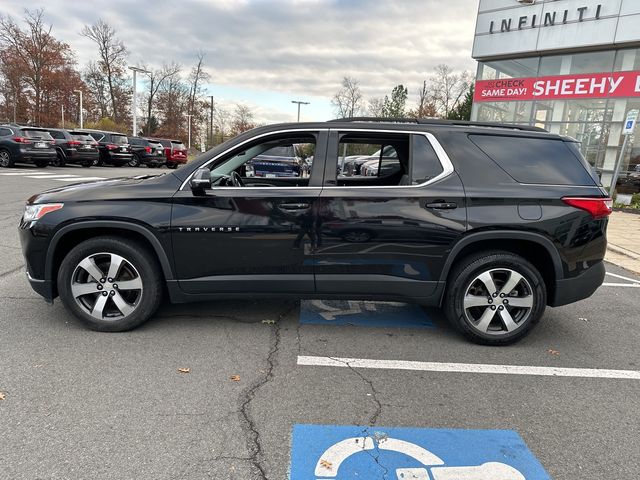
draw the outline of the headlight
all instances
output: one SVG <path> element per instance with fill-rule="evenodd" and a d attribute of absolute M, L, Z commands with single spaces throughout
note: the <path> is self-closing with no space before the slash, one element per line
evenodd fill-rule
<path fill-rule="evenodd" d="M 51 204 L 26 204 L 23 216 L 23 222 L 27 223 L 29 222 L 33 222 L 38 220 L 48 213 L 58 210 L 64 207 L 62 203 L 53 203 Z"/>

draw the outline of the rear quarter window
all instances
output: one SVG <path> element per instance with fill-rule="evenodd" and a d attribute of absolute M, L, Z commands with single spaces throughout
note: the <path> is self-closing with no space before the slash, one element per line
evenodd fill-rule
<path fill-rule="evenodd" d="M 491 135 L 469 135 L 469 139 L 482 151 L 519 183 L 561 185 L 595 185 L 594 179 L 564 141 L 554 139 Z"/>

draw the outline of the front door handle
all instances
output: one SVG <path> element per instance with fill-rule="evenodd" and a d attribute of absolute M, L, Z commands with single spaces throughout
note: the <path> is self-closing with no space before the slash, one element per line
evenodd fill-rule
<path fill-rule="evenodd" d="M 457 204 L 453 202 L 436 202 L 432 203 L 426 204 L 426 208 L 435 209 L 445 210 L 446 209 L 453 209 L 457 208 Z"/>
<path fill-rule="evenodd" d="M 284 203 L 279 205 L 280 208 L 286 210 L 296 210 L 307 209 L 311 206 L 310 205 L 309 203 Z"/>

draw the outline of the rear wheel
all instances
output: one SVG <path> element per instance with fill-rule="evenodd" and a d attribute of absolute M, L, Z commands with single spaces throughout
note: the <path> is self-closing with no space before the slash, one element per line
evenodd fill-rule
<path fill-rule="evenodd" d="M 38 160 L 34 162 L 37 167 L 40 168 L 44 168 L 48 166 L 49 165 L 49 161 L 45 160 Z"/>
<path fill-rule="evenodd" d="M 5 150 L 0 150 L 0 167 L 7 168 L 11 167 L 14 165 L 14 161 L 9 151 Z"/>
<path fill-rule="evenodd" d="M 66 308 L 93 330 L 114 332 L 129 330 L 138 326 L 150 318 L 159 306 L 162 294 L 161 274 L 158 266 L 154 259 L 144 247 L 136 243 L 115 237 L 98 237 L 81 243 L 71 250 L 64 259 L 58 272 L 57 283 L 61 299 Z"/>
<path fill-rule="evenodd" d="M 445 301 L 445 309 L 448 319 L 468 338 L 477 343 L 488 345 L 505 345 L 513 343 L 527 335 L 543 315 L 546 304 L 546 287 L 538 270 L 527 260 L 517 255 L 500 251 L 492 251 L 479 253 L 464 259 L 457 264 L 451 274 Z"/>
<path fill-rule="evenodd" d="M 170 169 L 176 169 L 178 165 L 177 163 L 173 162 L 169 163 L 167 163 L 166 166 Z"/>

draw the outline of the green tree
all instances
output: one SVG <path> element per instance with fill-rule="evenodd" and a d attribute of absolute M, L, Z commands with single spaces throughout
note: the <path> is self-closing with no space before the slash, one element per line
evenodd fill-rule
<path fill-rule="evenodd" d="M 391 98 L 386 95 L 383 101 L 382 112 L 381 111 L 383 117 L 394 118 L 401 118 L 405 116 L 405 109 L 408 93 L 408 89 L 401 84 L 392 89 Z"/>
<path fill-rule="evenodd" d="M 448 119 L 455 120 L 470 120 L 474 94 L 474 86 L 475 85 L 471 84 L 465 96 L 463 101 L 458 104 L 454 109 L 449 112 Z"/>

